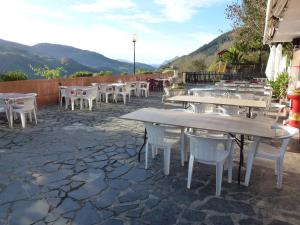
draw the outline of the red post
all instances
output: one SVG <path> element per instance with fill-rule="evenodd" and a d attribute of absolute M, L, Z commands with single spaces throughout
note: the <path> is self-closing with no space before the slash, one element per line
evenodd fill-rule
<path fill-rule="evenodd" d="M 300 93 L 296 93 L 296 92 L 293 94 L 289 94 L 288 97 L 291 101 L 291 110 L 290 112 L 288 124 L 291 126 L 295 127 L 299 129 L 300 129 Z"/>

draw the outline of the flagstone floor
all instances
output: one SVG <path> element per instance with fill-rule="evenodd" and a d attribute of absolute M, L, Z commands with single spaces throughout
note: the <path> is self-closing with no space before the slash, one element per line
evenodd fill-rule
<path fill-rule="evenodd" d="M 143 142 L 143 125 L 138 122 L 120 120 L 119 116 L 142 107 L 170 108 L 174 106 L 161 104 L 161 94 L 153 94 L 148 98 L 133 98 L 131 103 L 125 106 L 121 104 L 102 104 L 99 109 L 92 111 L 60 111 L 56 105 L 38 109 L 38 126 L 30 126 L 23 131 L 18 123 L 15 129 L 9 130 L 4 123 L 0 123 L 0 225 L 50 224 L 61 225 L 65 224 L 80 225 L 101 224 L 106 225 L 137 224 L 166 225 L 170 224 L 185 225 L 191 224 L 224 225 L 277 225 L 300 224 L 300 148 L 297 140 L 293 140 L 285 158 L 284 184 L 281 190 L 275 189 L 275 178 L 272 165 L 266 162 L 255 165 L 249 187 L 238 185 L 236 181 L 228 185 L 226 180 L 227 176 L 224 171 L 222 193 L 220 197 L 215 197 L 215 168 L 195 163 L 191 190 L 186 189 L 187 175 L 187 165 L 180 167 L 179 151 L 172 152 L 170 176 L 164 176 L 162 169 L 162 154 L 152 161 L 149 170 L 144 170 L 144 162 L 137 162 L 137 151 Z M 237 170 L 237 162 L 234 164 L 234 179 L 236 180 Z"/>

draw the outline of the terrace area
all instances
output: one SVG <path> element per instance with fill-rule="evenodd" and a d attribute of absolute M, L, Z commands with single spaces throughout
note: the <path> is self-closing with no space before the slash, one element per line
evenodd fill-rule
<path fill-rule="evenodd" d="M 26 129 L 21 129 L 20 123 L 10 130 L 6 123 L 0 124 L 0 224 L 6 225 L 35 224 L 67 224 L 78 225 L 101 224 L 109 225 L 130 224 L 140 225 L 145 224 L 159 225 L 176 224 L 238 225 L 255 224 L 277 225 L 300 224 L 300 170 L 299 166 L 300 152 L 298 140 L 294 139 L 291 141 L 285 157 L 283 185 L 281 190 L 276 188 L 276 178 L 274 174 L 274 165 L 266 161 L 255 163 L 249 187 L 239 185 L 236 180 L 238 163 L 236 158 L 233 168 L 233 183 L 227 183 L 227 176 L 224 172 L 222 191 L 220 198 L 215 196 L 215 169 L 200 163 L 195 164 L 191 189 L 186 189 L 187 177 L 187 163 L 181 168 L 179 151 L 172 151 L 170 174 L 166 177 L 163 172 L 163 156 L 162 151 L 157 158 L 151 161 L 149 169 L 144 169 L 144 156 L 139 163 L 136 155 L 143 142 L 144 125 L 140 122 L 121 120 L 120 116 L 144 107 L 167 108 L 180 107 L 161 103 L 161 93 L 151 93 L 148 98 L 134 98 L 127 104 L 102 103 L 100 107 L 92 111 L 73 111 L 60 109 L 58 105 L 39 107 L 37 125 L 27 125 Z M 245 167 L 242 172 L 244 178 Z"/>

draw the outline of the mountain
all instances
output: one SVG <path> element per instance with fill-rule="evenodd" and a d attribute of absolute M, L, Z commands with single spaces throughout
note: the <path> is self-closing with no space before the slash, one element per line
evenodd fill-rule
<path fill-rule="evenodd" d="M 181 57 L 178 56 L 176 56 L 174 57 L 172 59 L 166 60 L 160 65 L 165 65 L 170 63 L 174 61 L 179 58 Z"/>
<path fill-rule="evenodd" d="M 206 67 L 207 67 L 216 61 L 217 57 L 217 53 L 232 46 L 233 42 L 233 32 L 231 31 L 222 34 L 210 42 L 202 46 L 196 50 L 189 54 L 181 57 L 176 58 L 163 66 L 170 66 L 172 65 L 178 68 L 180 72 L 187 71 L 191 71 L 189 72 L 196 71 L 197 69 L 195 65 L 196 64 L 201 65 L 202 62 Z"/>
<path fill-rule="evenodd" d="M 37 54 L 47 57 L 52 57 L 58 59 L 66 57 L 74 60 L 83 65 L 93 68 L 97 70 L 108 70 L 114 73 L 126 72 L 131 73 L 133 70 L 133 64 L 128 62 L 123 62 L 105 57 L 104 55 L 94 52 L 86 50 L 83 50 L 69 46 L 54 44 L 43 43 L 32 46 L 32 51 Z M 146 70 L 153 70 L 154 68 L 149 65 L 141 63 L 136 63 L 136 69 L 142 68 Z"/>
<path fill-rule="evenodd" d="M 98 53 L 80 49 L 69 46 L 53 44 L 43 43 L 32 46 L 23 45 L 21 44 L 0 39 L 0 74 L 12 70 L 20 70 L 26 72 L 31 79 L 37 78 L 34 73 L 30 68 L 29 65 L 38 66 L 42 66 L 46 65 L 51 68 L 59 66 L 63 66 L 67 75 L 71 74 L 77 71 L 88 71 L 92 72 L 103 71 L 111 71 L 115 74 L 119 74 L 122 72 L 132 73 L 133 69 L 133 64 L 108 58 Z M 154 67 L 141 63 L 136 63 L 136 69 L 154 70 Z"/>

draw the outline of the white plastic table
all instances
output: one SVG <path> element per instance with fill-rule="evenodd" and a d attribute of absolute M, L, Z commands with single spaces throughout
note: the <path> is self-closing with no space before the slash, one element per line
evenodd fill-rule
<path fill-rule="evenodd" d="M 8 112 L 9 116 L 8 120 L 9 126 L 11 129 L 13 124 L 12 111 L 12 104 L 19 99 L 22 99 L 31 97 L 35 97 L 38 95 L 35 93 L 0 93 L 0 99 L 6 101 L 6 103 L 8 107 Z M 35 103 L 36 105 L 36 102 Z"/>
<path fill-rule="evenodd" d="M 275 130 L 271 128 L 270 124 L 264 123 L 247 118 L 235 117 L 228 116 L 228 117 L 214 115 L 204 114 L 196 114 L 187 112 L 179 111 L 174 111 L 162 109 L 150 108 L 144 108 L 119 117 L 123 119 L 160 124 L 169 125 L 186 128 L 202 129 L 207 130 L 220 132 L 227 133 L 232 135 L 241 134 L 241 139 L 239 140 L 240 150 L 240 157 L 238 179 L 238 183 L 240 183 L 241 173 L 241 169 L 243 162 L 244 158 L 243 154 L 244 142 L 244 135 L 257 136 L 267 138 L 271 138 L 277 135 L 276 134 Z M 140 158 L 140 153 L 144 146 L 147 138 L 145 129 L 144 139 L 144 143 L 141 147 L 139 153 Z"/>
<path fill-rule="evenodd" d="M 261 100 L 241 99 L 232 98 L 212 97 L 193 96 L 189 95 L 183 95 L 181 96 L 176 96 L 166 99 L 166 101 L 170 101 L 188 103 L 202 103 L 220 105 L 228 105 L 233 106 L 248 107 L 249 109 L 249 114 L 248 112 L 249 118 L 251 113 L 251 108 L 266 108 L 267 106 L 266 102 Z"/>

